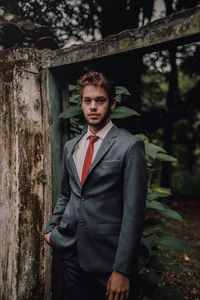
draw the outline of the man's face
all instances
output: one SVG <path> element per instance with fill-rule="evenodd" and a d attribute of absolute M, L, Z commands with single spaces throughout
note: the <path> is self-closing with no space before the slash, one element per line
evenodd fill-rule
<path fill-rule="evenodd" d="M 98 86 L 90 85 L 88 85 L 84 87 L 82 94 L 82 98 L 81 107 L 86 121 L 90 127 L 100 130 L 102 128 L 107 124 L 110 119 L 110 112 L 115 108 L 116 102 L 114 98 L 110 103 L 109 101 L 109 97 L 107 93 L 102 87 Z"/>

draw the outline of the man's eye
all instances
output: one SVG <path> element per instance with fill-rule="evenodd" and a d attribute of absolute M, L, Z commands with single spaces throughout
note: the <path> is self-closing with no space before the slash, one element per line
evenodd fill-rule
<path fill-rule="evenodd" d="M 91 100 L 86 98 L 87 99 L 82 100 L 84 101 L 84 103 L 88 104 L 92 101 Z"/>
<path fill-rule="evenodd" d="M 98 98 L 97 101 L 99 104 L 103 104 L 105 102 L 105 98 Z"/>

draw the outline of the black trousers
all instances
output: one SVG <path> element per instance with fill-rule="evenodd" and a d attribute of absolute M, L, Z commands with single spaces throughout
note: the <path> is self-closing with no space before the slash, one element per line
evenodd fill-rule
<path fill-rule="evenodd" d="M 88 272 L 81 269 L 78 259 L 77 254 L 74 248 L 73 251 L 66 257 L 59 257 L 60 264 L 60 268 L 62 275 L 63 282 L 64 294 L 63 300 L 107 300 L 108 298 L 106 295 L 106 289 L 107 283 L 111 273 Z M 138 278 L 136 275 L 131 278 L 130 287 L 130 292 L 128 300 L 138 300 L 139 294 Z"/>

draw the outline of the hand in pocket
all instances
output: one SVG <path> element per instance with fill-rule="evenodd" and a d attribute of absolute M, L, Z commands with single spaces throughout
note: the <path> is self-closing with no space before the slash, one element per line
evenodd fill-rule
<path fill-rule="evenodd" d="M 51 243 L 51 239 L 50 238 L 51 232 L 48 233 L 44 235 L 44 240 L 45 240 L 47 244 L 51 246 L 52 244 Z"/>

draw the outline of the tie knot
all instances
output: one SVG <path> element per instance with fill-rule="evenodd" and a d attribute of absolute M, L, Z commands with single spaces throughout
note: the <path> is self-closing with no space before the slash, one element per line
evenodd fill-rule
<path fill-rule="evenodd" d="M 98 139 L 99 137 L 94 135 L 90 135 L 89 137 L 90 143 L 94 144 Z"/>

